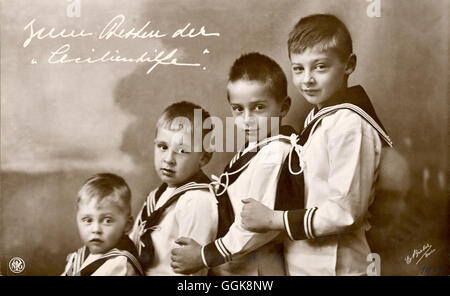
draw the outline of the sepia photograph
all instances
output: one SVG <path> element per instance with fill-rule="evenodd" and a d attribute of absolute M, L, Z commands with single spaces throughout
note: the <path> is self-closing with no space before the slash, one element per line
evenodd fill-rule
<path fill-rule="evenodd" d="M 174 291 L 213 291 L 271 290 L 273 276 L 450 276 L 450 214 L 448 176 L 449 0 L 239 0 L 221 1 L 182 0 L 17 0 L 1 1 L 0 24 L 0 276 L 203 276 L 204 284 L 181 277 L 172 287 Z M 229 276 L 263 276 L 246 282 L 224 280 Z M 206 280 L 207 276 L 223 276 L 215 286 Z"/>

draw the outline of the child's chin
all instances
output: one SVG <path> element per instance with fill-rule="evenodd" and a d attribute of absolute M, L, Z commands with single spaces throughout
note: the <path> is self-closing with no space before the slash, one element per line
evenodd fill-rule
<path fill-rule="evenodd" d="M 305 94 L 303 94 L 303 96 L 307 102 L 308 101 L 310 104 L 317 105 L 320 100 L 320 98 L 318 97 L 312 96 Z"/>
<path fill-rule="evenodd" d="M 171 187 L 175 186 L 177 183 L 175 179 L 173 178 L 168 177 L 163 175 L 164 176 L 160 176 L 161 181 Z"/>
<path fill-rule="evenodd" d="M 88 246 L 90 254 L 102 254 L 107 252 L 109 250 L 107 249 L 94 246 Z"/>

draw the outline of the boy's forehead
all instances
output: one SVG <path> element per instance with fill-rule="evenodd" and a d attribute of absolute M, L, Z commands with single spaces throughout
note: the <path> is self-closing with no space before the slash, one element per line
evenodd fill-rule
<path fill-rule="evenodd" d="M 238 79 L 240 80 L 233 81 L 228 82 L 227 87 L 230 103 L 240 103 L 256 101 L 263 99 L 271 99 L 276 100 L 271 91 L 270 86 L 270 81 L 262 82 L 263 81 L 254 80 Z"/>
<path fill-rule="evenodd" d="M 163 127 L 158 127 L 158 130 L 157 135 L 155 140 L 158 141 L 163 141 L 168 143 L 169 144 L 182 144 L 188 141 L 191 137 L 190 129 L 182 128 L 179 130 L 174 130 Z"/>
<path fill-rule="evenodd" d="M 291 63 L 294 64 L 301 64 L 310 62 L 318 60 L 338 60 L 340 61 L 338 54 L 332 49 L 323 49 L 321 46 L 317 45 L 311 48 L 306 48 L 303 52 L 299 53 L 291 52 L 290 57 Z"/>
<path fill-rule="evenodd" d="M 99 211 L 114 211 L 120 209 L 124 206 L 122 201 L 114 195 L 110 195 L 102 198 L 85 196 L 81 198 L 78 205 L 78 211 L 88 211 L 92 210 Z"/>

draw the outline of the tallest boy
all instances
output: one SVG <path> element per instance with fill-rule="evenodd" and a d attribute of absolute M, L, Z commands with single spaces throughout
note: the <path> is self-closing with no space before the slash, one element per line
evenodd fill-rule
<path fill-rule="evenodd" d="M 285 240 L 285 263 L 287 275 L 365 275 L 367 266 L 367 257 L 371 252 L 365 233 L 370 228 L 368 208 L 374 200 L 376 183 L 381 159 L 382 139 L 388 146 L 392 144 L 376 114 L 370 100 L 361 86 L 347 87 L 348 78 L 356 66 L 356 56 L 353 52 L 351 36 L 345 25 L 336 17 L 332 15 L 317 14 L 300 19 L 289 35 L 288 48 L 292 68 L 293 82 L 298 90 L 307 101 L 315 106 L 307 117 L 301 137 L 301 160 L 304 177 L 304 201 L 297 207 L 304 209 L 285 211 L 272 211 L 252 199 L 247 200 L 242 212 L 242 222 L 246 228 L 254 231 L 285 230 L 289 238 Z"/>

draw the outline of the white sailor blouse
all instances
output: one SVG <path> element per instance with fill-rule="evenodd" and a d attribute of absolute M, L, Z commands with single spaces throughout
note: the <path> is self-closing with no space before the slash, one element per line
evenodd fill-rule
<path fill-rule="evenodd" d="M 110 250 L 103 254 L 90 254 L 88 248 L 84 246 L 72 253 L 68 255 L 65 269 L 62 276 L 130 276 L 143 275 L 144 273 L 142 268 L 138 260 L 135 248 L 131 241 L 125 236 L 119 243 L 117 247 Z"/>
<path fill-rule="evenodd" d="M 285 255 L 286 271 L 288 275 L 364 275 L 368 266 L 367 257 L 371 252 L 364 233 L 371 227 L 368 221 L 369 214 L 368 209 L 374 199 L 374 191 L 381 155 L 382 143 L 380 136 L 391 146 L 390 140 L 382 127 L 373 119 L 376 115 L 370 116 L 356 105 L 341 104 L 322 109 L 316 114 L 314 109 L 308 117 L 306 124 L 322 114 L 322 118 L 316 121 L 310 129 L 308 139 L 301 149 L 301 164 L 304 175 L 305 192 L 303 209 L 284 211 L 285 228 L 289 238 L 285 239 Z M 364 98 L 365 93 L 360 86 L 350 90 Z"/>
<path fill-rule="evenodd" d="M 257 233 L 247 230 L 242 226 L 240 214 L 242 207 L 242 199 L 252 197 L 270 208 L 274 209 L 278 179 L 284 161 L 292 150 L 287 136 L 275 136 L 257 144 L 250 144 L 242 154 L 244 158 L 246 151 L 255 151 L 255 146 L 260 145 L 256 154 L 238 170 L 244 169 L 233 183 L 226 188 L 234 211 L 235 220 L 224 237 L 217 239 L 202 248 L 202 258 L 205 265 L 209 267 L 216 267 L 211 271 L 215 275 L 285 275 L 282 249 L 278 248 L 282 241 L 280 238 L 278 246 L 275 239 L 281 234 L 277 231 L 270 231 L 263 233 Z"/>
<path fill-rule="evenodd" d="M 189 237 L 195 240 L 201 244 L 204 244 L 216 238 L 218 219 L 216 196 L 207 189 L 191 189 L 186 191 L 162 213 L 161 217 L 156 225 L 152 227 L 151 235 L 154 251 L 154 257 L 150 266 L 145 269 L 145 275 L 170 276 L 181 275 L 174 272 L 170 265 L 171 261 L 170 254 L 170 250 L 178 246 L 173 242 L 180 237 Z M 171 187 L 167 187 L 156 202 L 155 194 L 158 188 L 152 191 L 149 195 L 146 202 L 140 212 L 147 206 L 150 213 L 164 205 L 177 191 L 177 188 Z M 131 240 L 138 244 L 140 235 L 142 222 L 138 216 L 130 236 Z M 205 268 L 194 275 L 207 275 L 207 269 Z"/>

